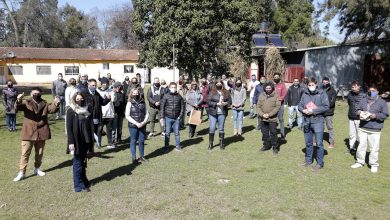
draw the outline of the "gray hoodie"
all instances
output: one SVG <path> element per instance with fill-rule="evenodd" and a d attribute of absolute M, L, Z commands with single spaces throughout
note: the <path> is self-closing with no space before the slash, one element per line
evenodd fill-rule
<path fill-rule="evenodd" d="M 237 110 L 244 110 L 244 107 L 246 99 L 246 92 L 245 88 L 239 87 L 240 88 L 232 89 L 231 91 L 232 105 L 232 109 Z"/>

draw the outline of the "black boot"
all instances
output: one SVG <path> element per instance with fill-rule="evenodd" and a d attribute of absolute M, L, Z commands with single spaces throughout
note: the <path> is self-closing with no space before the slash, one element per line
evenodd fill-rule
<path fill-rule="evenodd" d="M 214 134 L 215 133 L 209 133 L 209 143 L 208 150 L 211 150 L 213 148 Z"/>
<path fill-rule="evenodd" d="M 220 145 L 220 149 L 223 150 L 225 149 L 224 142 L 224 133 L 219 133 Z"/>
<path fill-rule="evenodd" d="M 273 152 L 276 156 L 279 152 L 279 147 L 277 146 L 273 146 Z"/>

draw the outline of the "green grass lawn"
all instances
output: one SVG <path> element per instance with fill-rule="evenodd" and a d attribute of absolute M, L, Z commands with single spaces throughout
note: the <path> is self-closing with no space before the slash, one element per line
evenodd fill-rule
<path fill-rule="evenodd" d="M 163 146 L 163 138 L 159 136 L 146 141 L 146 154 L 150 162 L 134 166 L 131 163 L 128 141 L 114 150 L 98 149 L 99 156 L 88 162 L 87 176 L 93 184 L 90 193 L 73 193 L 72 165 L 71 156 L 65 154 L 66 141 L 63 121 L 51 121 L 52 139 L 47 141 L 42 168 L 47 172 L 45 177 L 31 176 L 34 158 L 33 153 L 27 171 L 28 178 L 16 183 L 12 181 L 17 174 L 20 155 L 20 142 L 19 137 L 21 117 L 18 117 L 18 132 L 10 133 L 6 130 L 4 115 L 0 119 L 0 151 L 0 219 L 374 219 L 390 219 L 390 150 L 388 149 L 390 140 L 390 120 L 387 120 L 381 138 L 380 166 L 378 174 L 372 174 L 367 167 L 354 170 L 349 167 L 354 163 L 354 157 L 347 153 L 344 140 L 348 135 L 347 106 L 345 102 L 337 102 L 336 112 L 334 120 L 336 133 L 336 149 L 326 149 L 325 167 L 316 174 L 312 173 L 311 169 L 300 166 L 304 159 L 303 133 L 295 128 L 287 134 L 287 143 L 282 145 L 279 156 L 273 156 L 272 151 L 258 152 L 261 145 L 261 132 L 254 130 L 257 121 L 245 117 L 244 122 L 244 137 L 233 137 L 231 113 L 226 122 L 226 151 L 221 151 L 217 146 L 211 151 L 207 151 L 209 122 L 203 123 L 198 129 L 201 135 L 197 138 L 188 140 L 188 130 L 181 131 L 181 139 L 185 152 L 172 151 L 163 155 L 159 149 Z M 128 138 L 127 122 L 125 124 L 124 139 Z M 216 135 L 214 144 L 219 144 Z M 221 179 L 230 181 L 221 183 Z M 172 146 L 174 142 L 173 135 L 171 141 Z M 49 96 L 44 97 L 49 100 Z"/>

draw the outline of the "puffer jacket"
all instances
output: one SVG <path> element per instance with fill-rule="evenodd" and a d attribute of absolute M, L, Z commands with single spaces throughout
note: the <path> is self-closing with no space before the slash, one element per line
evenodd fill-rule
<path fill-rule="evenodd" d="M 277 118 L 279 110 L 281 106 L 281 103 L 279 99 L 279 96 L 273 91 L 270 95 L 266 95 L 266 93 L 264 92 L 260 94 L 257 104 L 259 118 L 263 121 L 270 122 L 277 122 Z M 270 117 L 266 118 L 261 117 L 265 114 L 268 114 L 269 116 Z"/>
<path fill-rule="evenodd" d="M 350 91 L 347 97 L 349 107 L 348 112 L 348 118 L 351 120 L 359 120 L 359 117 L 356 112 L 359 105 L 360 101 L 367 97 L 366 93 L 361 92 L 357 93 Z"/>
<path fill-rule="evenodd" d="M 307 89 L 305 89 L 304 94 L 303 94 L 299 103 L 298 106 L 299 111 L 303 113 L 304 118 L 304 122 L 305 124 L 312 123 L 323 123 L 324 121 L 324 113 L 329 110 L 329 102 L 328 97 L 325 91 L 321 89 L 317 89 L 312 93 Z M 313 114 L 309 115 L 304 114 L 303 111 L 310 102 L 315 103 L 313 104 L 317 107 L 313 109 Z"/>
<path fill-rule="evenodd" d="M 208 96 L 208 100 L 209 114 L 212 115 L 217 115 L 217 103 L 219 103 L 221 95 L 217 92 L 213 95 L 211 92 Z M 227 93 L 223 98 L 223 102 L 227 102 L 228 104 L 222 108 L 222 114 L 227 115 L 228 115 L 228 108 L 232 103 L 231 97 L 228 91 Z"/>
<path fill-rule="evenodd" d="M 361 120 L 360 123 L 359 127 L 366 130 L 379 132 L 383 129 L 384 121 L 387 117 L 389 117 L 388 107 L 386 101 L 381 98 L 379 96 L 375 98 L 366 97 L 360 102 L 357 108 L 357 111 L 367 111 L 371 113 L 376 115 L 376 119 L 370 119 L 369 121 Z"/>
<path fill-rule="evenodd" d="M 169 92 L 164 95 L 164 96 L 161 102 L 160 113 L 160 118 L 164 118 L 167 117 L 172 119 L 176 119 L 181 118 L 184 116 L 185 108 L 184 104 L 184 100 L 180 94 L 176 92 L 174 93 Z"/>
<path fill-rule="evenodd" d="M 324 116 L 330 116 L 334 115 L 335 105 L 336 101 L 336 97 L 337 95 L 335 89 L 331 86 L 327 88 L 324 88 L 324 90 L 328 96 L 329 104 L 329 110 L 324 113 Z"/>

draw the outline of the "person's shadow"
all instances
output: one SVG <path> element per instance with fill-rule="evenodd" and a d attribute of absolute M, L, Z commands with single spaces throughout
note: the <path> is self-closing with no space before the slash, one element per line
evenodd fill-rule
<path fill-rule="evenodd" d="M 128 164 L 114 169 L 100 176 L 90 180 L 91 185 L 95 185 L 103 181 L 110 181 L 118 177 L 120 177 L 126 175 L 131 175 L 131 173 L 139 164 L 140 163 L 137 163 L 133 164 Z"/>

